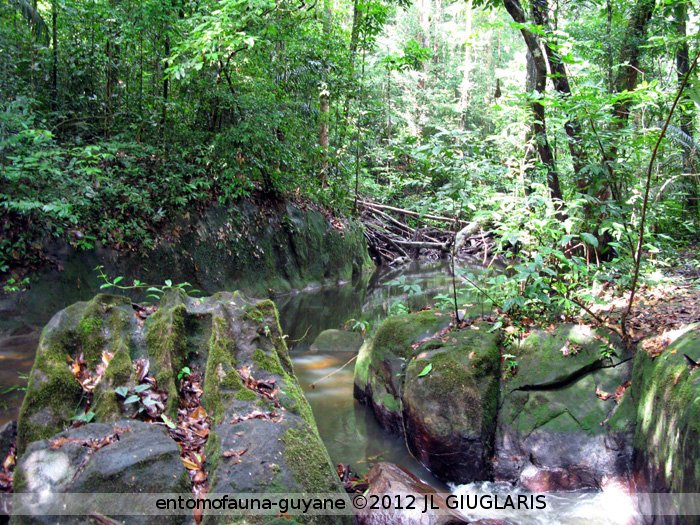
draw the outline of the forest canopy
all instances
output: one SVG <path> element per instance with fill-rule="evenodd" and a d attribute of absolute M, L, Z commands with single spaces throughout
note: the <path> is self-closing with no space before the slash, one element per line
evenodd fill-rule
<path fill-rule="evenodd" d="M 132 251 L 152 246 L 160 226 L 181 212 L 217 201 L 225 205 L 256 192 L 273 199 L 288 196 L 310 199 L 339 212 L 351 212 L 357 194 L 407 209 L 490 223 L 508 245 L 549 244 L 563 248 L 583 244 L 597 262 L 616 260 L 620 277 L 634 258 L 639 231 L 645 232 L 644 250 L 653 253 L 663 244 L 676 245 L 698 237 L 698 164 L 696 135 L 698 20 L 696 7 L 689 0 L 501 1 L 397 0 L 218 0 L 156 2 L 152 0 L 5 0 L 0 3 L 0 205 L 0 271 L 7 279 L 16 268 L 41 263 L 43 239 L 54 236 L 86 250 L 98 243 Z M 663 130 L 663 136 L 646 185 L 648 161 Z M 648 218 L 640 224 L 645 200 Z"/>

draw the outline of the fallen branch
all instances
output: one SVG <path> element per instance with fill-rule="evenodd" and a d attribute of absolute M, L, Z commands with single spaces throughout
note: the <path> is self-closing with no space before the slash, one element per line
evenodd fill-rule
<path fill-rule="evenodd" d="M 456 219 L 447 217 L 439 216 L 428 214 L 423 214 L 413 211 L 367 201 L 358 200 L 358 204 L 366 207 L 370 207 L 379 210 L 387 210 L 409 216 L 425 219 L 445 222 L 454 223 Z M 464 224 L 463 220 L 458 222 Z"/>

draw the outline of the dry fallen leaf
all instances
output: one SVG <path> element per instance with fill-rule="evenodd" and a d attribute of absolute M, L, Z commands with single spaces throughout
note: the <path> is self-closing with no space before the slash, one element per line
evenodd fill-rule
<path fill-rule="evenodd" d="M 602 400 L 605 401 L 611 398 L 612 394 L 609 393 L 602 390 L 597 387 L 595 392 L 597 397 Z"/>

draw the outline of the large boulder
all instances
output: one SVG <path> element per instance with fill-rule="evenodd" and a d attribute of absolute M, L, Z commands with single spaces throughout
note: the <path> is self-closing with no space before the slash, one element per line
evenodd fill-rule
<path fill-rule="evenodd" d="M 405 367 L 416 354 L 413 345 L 433 338 L 450 324 L 450 316 L 434 311 L 424 311 L 414 314 L 390 317 L 381 324 L 373 338 L 366 340 L 359 352 L 355 367 L 354 378 L 354 396 L 359 401 L 370 406 L 381 426 L 398 434 L 403 431 L 400 399 Z"/>
<path fill-rule="evenodd" d="M 355 370 L 355 396 L 370 405 L 381 424 L 386 428 L 405 435 L 406 441 L 412 452 L 433 474 L 444 480 L 461 483 L 487 478 L 490 474 L 490 458 L 492 454 L 499 393 L 498 389 L 500 353 L 496 334 L 489 333 L 487 325 L 478 323 L 461 330 L 447 330 L 450 316 L 431 311 L 390 318 L 380 326 L 374 338 L 362 347 Z"/>
<path fill-rule="evenodd" d="M 697 363 L 700 359 L 700 325 L 695 324 L 667 335 L 673 339 L 663 352 L 654 357 L 641 348 L 635 356 L 632 395 L 636 402 L 636 430 L 634 438 L 635 470 L 639 473 L 637 480 L 641 492 L 660 493 L 667 492 L 689 494 L 700 492 L 700 368 L 692 366 L 688 358 Z M 660 523 L 700 524 L 700 516 L 670 516 L 657 516 Z"/>
<path fill-rule="evenodd" d="M 60 508 L 60 493 L 170 493 L 188 495 L 191 489 L 188 475 L 181 461 L 179 448 L 162 427 L 138 421 L 123 420 L 113 423 L 94 423 L 60 433 L 52 438 L 31 443 L 16 466 L 14 491 L 18 493 L 32 493 L 38 496 L 32 506 L 32 516 L 14 516 L 13 523 L 55 523 L 56 517 L 44 516 L 51 509 Z M 190 518 L 186 516 L 131 516 L 126 518 L 131 523 L 186 523 Z M 61 516 L 61 523 L 85 523 L 84 516 Z"/>
<path fill-rule="evenodd" d="M 531 491 L 567 490 L 593 488 L 625 478 L 629 472 L 631 457 L 630 441 L 633 425 L 633 403 L 624 392 L 631 375 L 631 358 L 622 351 L 618 340 L 610 332 L 579 325 L 561 325 L 550 332 L 536 330 L 519 344 L 514 344 L 510 351 L 517 361 L 517 374 L 502 384 L 502 404 L 499 412 L 494 473 L 497 480 L 516 482 Z"/>
<path fill-rule="evenodd" d="M 313 342 L 310 348 L 311 352 L 327 353 L 344 352 L 350 352 L 355 353 L 359 350 L 363 343 L 363 338 L 361 334 L 349 331 L 333 329 L 327 329 L 320 333 Z"/>
<path fill-rule="evenodd" d="M 51 491 L 121 492 L 133 488 L 129 480 L 146 476 L 145 485 L 150 492 L 175 492 L 173 483 L 183 483 L 178 476 L 163 475 L 171 471 L 186 474 L 177 453 L 177 445 L 163 432 L 164 422 L 176 421 L 181 397 L 179 376 L 184 367 L 201 375 L 201 406 L 208 418 L 207 441 L 202 451 L 211 492 L 344 493 L 317 430 L 309 405 L 296 379 L 274 305 L 271 301 L 250 301 L 237 292 L 196 299 L 176 290 L 164 297 L 153 312 L 134 305 L 125 297 L 101 295 L 86 303 L 78 303 L 55 315 L 43 332 L 19 420 L 20 486 L 31 492 L 43 489 L 46 476 L 40 466 L 41 461 L 63 461 L 68 472 L 80 470 L 79 475 L 52 480 Z M 135 421 L 117 442 L 99 449 L 82 470 L 83 459 L 75 443 L 124 427 L 123 418 L 137 417 L 134 403 L 125 403 L 116 390 L 122 387 L 133 390 L 143 377 L 143 359 L 149 361 L 149 376 L 156 379 L 158 389 L 167 395 L 159 426 Z M 88 369 L 95 372 L 105 352 L 112 356 L 91 396 L 93 423 L 61 433 L 73 423 L 77 407 L 82 405 L 84 392 L 65 360 L 83 354 Z M 119 456 L 148 443 L 149 438 L 175 455 L 155 454 L 168 463 L 159 467 L 141 462 L 136 453 L 119 463 Z M 305 521 L 324 522 L 323 516 Z"/>

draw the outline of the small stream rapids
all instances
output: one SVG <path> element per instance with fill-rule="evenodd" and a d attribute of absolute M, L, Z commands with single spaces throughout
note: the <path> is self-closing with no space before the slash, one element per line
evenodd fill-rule
<path fill-rule="evenodd" d="M 499 509 L 495 508 L 464 511 L 465 516 L 471 521 L 481 519 L 497 519 L 508 520 L 519 525 L 631 525 L 643 522 L 637 508 L 636 498 L 621 486 L 613 484 L 599 492 L 589 492 L 547 493 L 544 498 L 546 507 L 523 510 Z M 503 498 L 509 495 L 514 501 L 519 494 L 528 494 L 505 483 L 484 481 L 455 486 L 450 484 L 450 491 L 457 496 L 469 497 L 468 504 L 462 505 L 462 509 L 474 507 L 476 499 L 486 495 L 485 504 L 495 507 L 503 505 Z"/>

